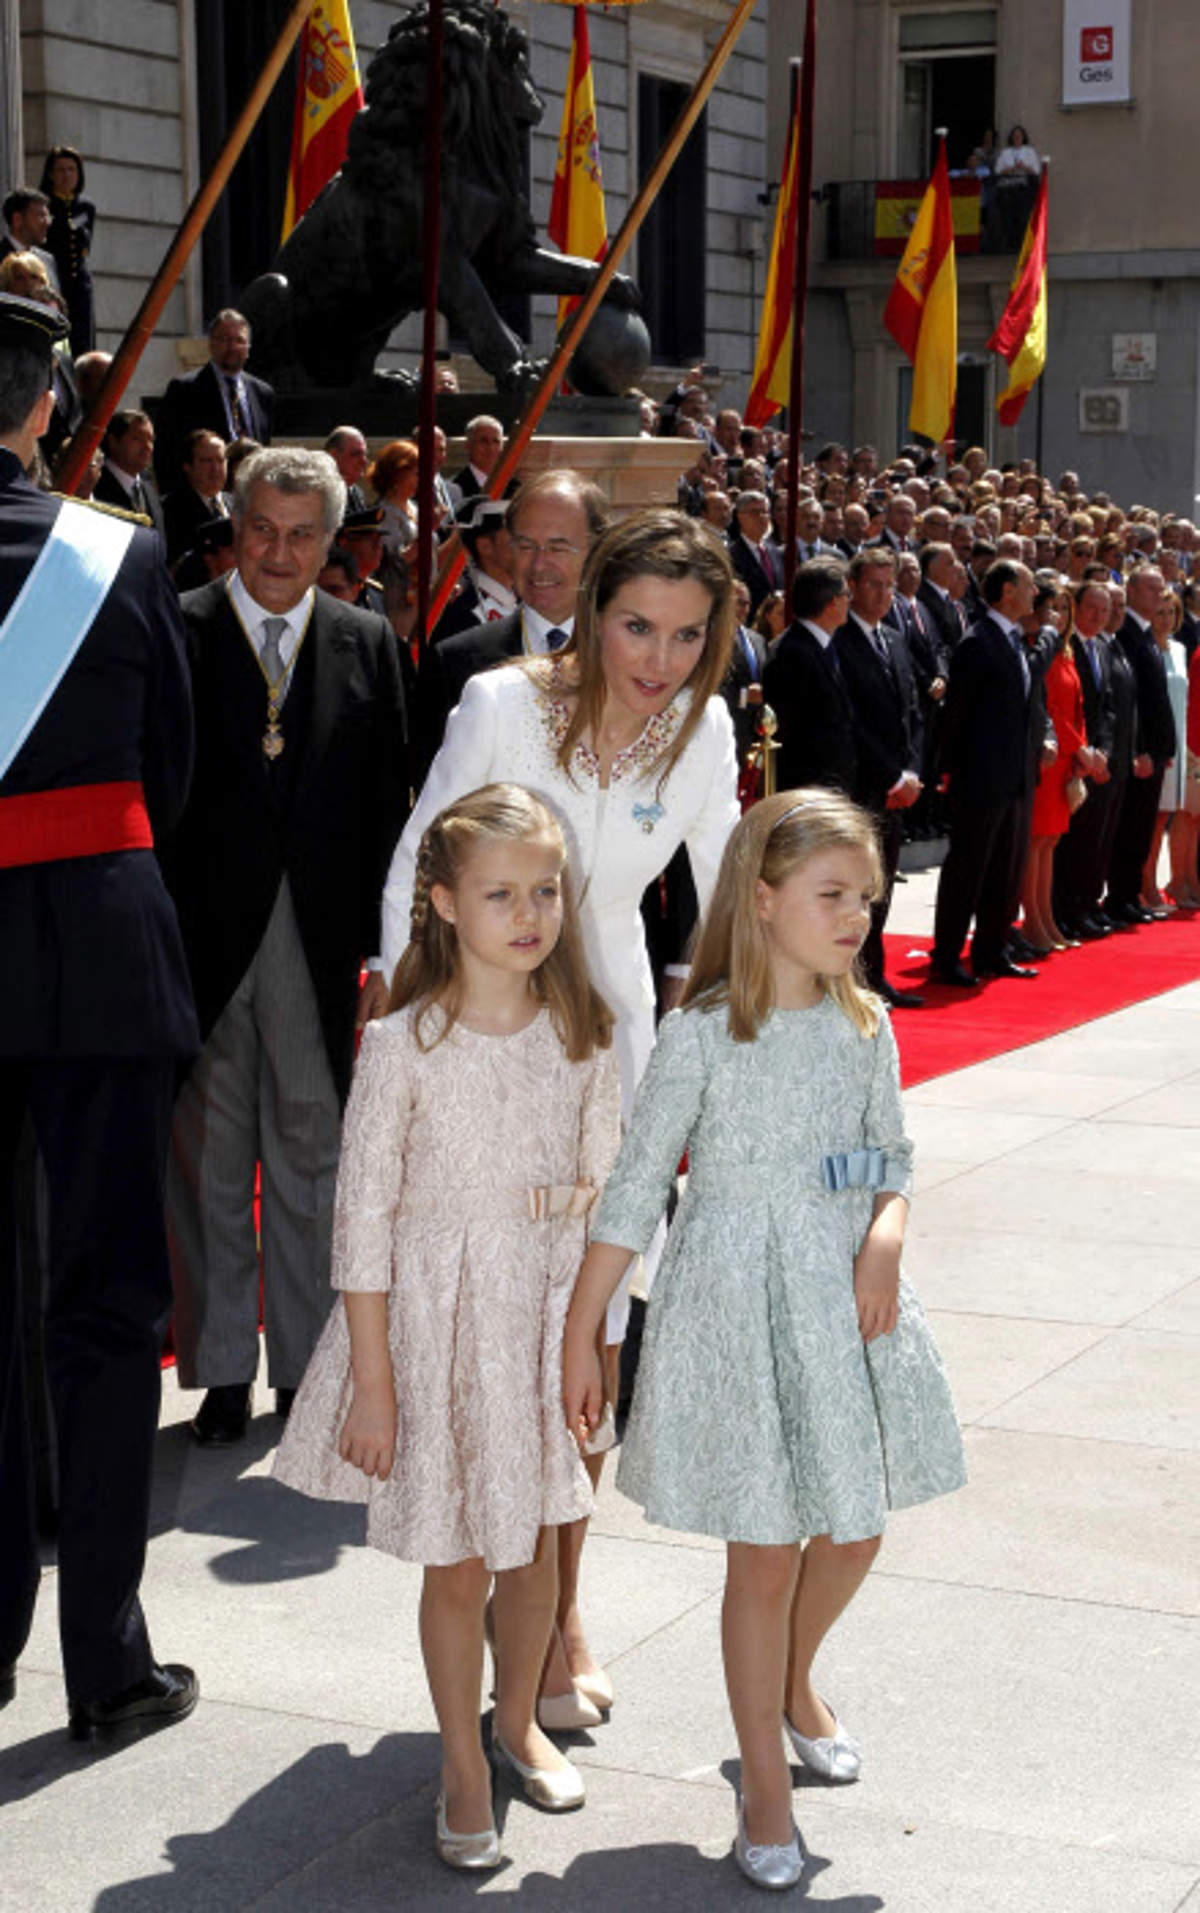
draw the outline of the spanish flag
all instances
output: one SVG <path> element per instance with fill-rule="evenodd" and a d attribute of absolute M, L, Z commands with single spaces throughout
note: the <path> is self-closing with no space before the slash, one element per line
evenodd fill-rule
<path fill-rule="evenodd" d="M 1017 422 L 1029 393 L 1044 369 L 1047 348 L 1048 169 L 1043 165 L 1037 194 L 1011 284 L 1009 300 L 988 346 L 1006 361 L 1010 369 L 1009 384 L 996 400 L 996 410 L 1002 424 L 1011 425 Z"/>
<path fill-rule="evenodd" d="M 797 187 L 799 152 L 799 96 L 796 89 L 783 170 L 751 386 L 744 413 L 745 425 L 759 428 L 789 403 L 793 331 L 798 208 Z"/>
<path fill-rule="evenodd" d="M 935 167 L 898 269 L 884 313 L 884 324 L 914 366 L 909 429 L 938 444 L 948 437 L 953 424 L 957 369 L 957 302 L 953 221 L 944 134 Z"/>
<path fill-rule="evenodd" d="M 283 242 L 344 161 L 350 124 L 364 103 L 347 0 L 315 0 L 301 37 L 297 94 L 282 235 Z"/>
<path fill-rule="evenodd" d="M 608 248 L 586 5 L 574 6 L 574 33 L 566 83 L 563 113 L 547 230 L 549 236 L 561 252 L 601 263 Z M 580 299 L 560 298 L 557 317 L 559 330 Z"/>

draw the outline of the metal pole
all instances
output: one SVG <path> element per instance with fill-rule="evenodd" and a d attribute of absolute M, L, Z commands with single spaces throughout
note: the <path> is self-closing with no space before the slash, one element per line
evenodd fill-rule
<path fill-rule="evenodd" d="M 216 163 L 193 199 L 163 261 L 121 343 L 93 407 L 75 435 L 57 477 L 59 490 L 74 492 L 133 373 L 192 250 L 216 204 L 307 19 L 314 0 L 297 0 Z"/>
<path fill-rule="evenodd" d="M 424 173 L 423 289 L 423 333 L 418 435 L 419 462 L 418 466 L 417 631 L 420 644 L 426 644 L 434 545 L 434 436 L 436 407 L 435 374 L 440 236 L 443 0 L 428 0 Z"/>
<path fill-rule="evenodd" d="M 797 495 L 803 432 L 805 329 L 809 274 L 816 66 L 816 0 L 808 0 L 803 57 L 799 74 L 796 256 L 794 287 L 792 355 L 789 395 L 788 498 L 785 562 L 785 592 L 790 615 L 791 591 L 796 564 Z"/>
<path fill-rule="evenodd" d="M 487 492 L 492 498 L 501 496 L 544 412 L 556 392 L 572 356 L 620 264 L 715 85 L 757 0 L 735 0 L 729 19 L 691 95 L 625 217 L 592 286 L 566 324 L 543 378 L 488 481 Z M 449 540 L 435 587 L 430 614 L 430 630 L 445 607 L 465 559 L 459 539 Z"/>

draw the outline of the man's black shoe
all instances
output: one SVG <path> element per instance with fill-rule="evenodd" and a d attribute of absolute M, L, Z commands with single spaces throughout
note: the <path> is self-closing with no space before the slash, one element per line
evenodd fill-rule
<path fill-rule="evenodd" d="M 1100 920 L 1098 916 L 1088 913 L 1074 925 L 1071 933 L 1085 941 L 1102 939 L 1112 933 L 1113 926 L 1109 922 Z"/>
<path fill-rule="evenodd" d="M 1003 955 L 996 963 L 981 969 L 977 967 L 975 975 L 982 980 L 1010 978 L 1024 980 L 1036 979 L 1039 971 L 1035 968 L 1016 964 Z"/>
<path fill-rule="evenodd" d="M 197 1414 L 189 1426 L 197 1444 L 204 1446 L 219 1446 L 232 1445 L 244 1438 L 249 1423 L 252 1384 L 215 1385 L 208 1390 Z"/>
<path fill-rule="evenodd" d="M 884 980 L 877 986 L 877 991 L 889 1008 L 915 1008 L 924 1007 L 925 997 L 920 992 L 898 990 Z"/>
<path fill-rule="evenodd" d="M 0 1708 L 4 1707 L 14 1699 L 16 1691 L 16 1664 L 5 1664 L 0 1667 Z"/>
<path fill-rule="evenodd" d="M 277 1388 L 275 1392 L 275 1411 L 277 1416 L 286 1420 L 290 1414 L 296 1394 L 296 1388 Z"/>
<path fill-rule="evenodd" d="M 1023 934 L 1014 932 L 1010 937 L 1006 949 L 1006 953 L 1012 961 L 1023 962 L 1030 962 L 1035 960 L 1039 953 L 1035 947 Z"/>
<path fill-rule="evenodd" d="M 170 1725 L 187 1717 L 196 1706 L 199 1690 L 194 1670 L 181 1664 L 156 1665 L 146 1678 L 105 1701 L 71 1703 L 69 1719 L 69 1735 L 74 1740 L 94 1743 L 119 1738 L 134 1738 Z"/>
<path fill-rule="evenodd" d="M 1102 908 L 1093 913 L 1098 922 L 1106 925 L 1114 932 L 1126 933 L 1134 927 L 1125 921 L 1123 916 L 1118 913 L 1118 907 L 1109 902 Z"/>
<path fill-rule="evenodd" d="M 960 960 L 951 965 L 931 964 L 930 973 L 930 980 L 962 988 L 973 989 L 977 986 L 977 978 Z"/>

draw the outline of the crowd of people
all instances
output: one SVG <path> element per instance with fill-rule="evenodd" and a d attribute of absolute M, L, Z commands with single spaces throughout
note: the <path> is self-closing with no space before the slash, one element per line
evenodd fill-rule
<path fill-rule="evenodd" d="M 826 446 L 802 469 L 789 605 L 783 446 L 684 380 L 675 409 L 698 439 L 677 500 L 613 523 L 604 493 L 573 471 L 551 470 L 490 499 L 504 428 L 480 414 L 453 479 L 437 471 L 435 511 L 468 548 L 466 586 L 427 642 L 411 643 L 416 444 L 367 445 L 367 420 L 332 426 L 324 450 L 270 444 L 273 394 L 247 371 L 251 332 L 235 310 L 215 315 L 206 365 L 110 423 L 93 511 L 32 484 L 69 323 L 49 302 L 0 295 L 0 601 L 8 658 L 29 660 L 0 728 L 0 882 L 11 983 L 0 1006 L 0 1189 L 9 1208 L 21 1132 L 31 1121 L 49 1184 L 46 1366 L 58 1442 L 58 1580 L 71 1733 L 89 1743 L 184 1719 L 199 1693 L 192 1669 L 156 1659 L 138 1600 L 166 1319 L 202 1448 L 244 1439 L 263 1336 L 282 1434 L 277 1472 L 306 1493 L 367 1500 L 372 1544 L 425 1566 L 421 1639 L 444 1750 L 434 1841 L 449 1866 L 499 1864 L 478 1706 L 485 1638 L 496 1660 L 493 1754 L 532 1803 L 553 1812 L 583 1804 L 584 1779 L 549 1734 L 602 1723 L 615 1701 L 579 1611 L 580 1561 L 615 1409 L 633 1287 L 652 1301 L 619 1481 L 658 1522 L 728 1542 L 723 1654 L 743 1766 L 735 1857 L 760 1886 L 794 1885 L 802 1870 L 784 1749 L 826 1781 L 853 1780 L 862 1751 L 813 1684 L 816 1652 L 870 1569 L 887 1511 L 951 1491 L 963 1480 L 962 1449 L 939 1357 L 898 1271 L 910 1175 L 889 1010 L 920 1003 L 885 978 L 883 932 L 903 835 L 947 834 L 932 966 L 946 984 L 1031 975 L 1030 955 L 1147 921 L 1160 910 L 1152 872 L 1168 817 L 1178 908 L 1198 899 L 1186 703 L 1194 527 L 964 452 L 941 479 L 929 456 Z M 5 1215 L 3 1274 L 0 1700 L 11 1697 L 37 1590 L 36 1505 L 19 1328 L 22 1296 Z M 762 795 L 769 706 L 780 795 Z M 685 1151 L 688 1185 L 668 1241 L 665 1224 Z"/>

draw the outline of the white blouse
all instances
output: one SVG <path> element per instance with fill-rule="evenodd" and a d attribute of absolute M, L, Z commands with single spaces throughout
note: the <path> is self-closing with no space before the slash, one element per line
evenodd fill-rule
<path fill-rule="evenodd" d="M 1006 147 L 998 155 L 995 164 L 995 173 L 1000 177 L 1010 173 L 1019 176 L 1023 173 L 1030 177 L 1040 176 L 1041 163 L 1036 149 L 1027 144 L 1017 147 Z"/>
<path fill-rule="evenodd" d="M 543 684 L 515 664 L 469 678 L 392 861 L 383 897 L 383 962 L 389 978 L 406 944 L 416 854 L 422 834 L 437 813 L 459 796 L 494 781 L 522 784 L 546 801 L 563 825 L 592 978 L 618 1018 L 615 1041 L 626 1116 L 654 1040 L 654 988 L 640 914 L 641 895 L 685 841 L 702 912 L 709 901 L 725 843 L 738 818 L 736 754 L 731 720 L 722 698 L 710 697 L 699 725 L 661 790 L 651 767 L 683 723 L 691 697 L 685 688 L 613 762 L 608 788 L 600 787 L 598 759 L 586 745 L 577 745 L 569 778 L 555 758 L 571 714 L 559 669 Z"/>

